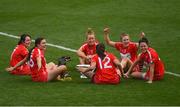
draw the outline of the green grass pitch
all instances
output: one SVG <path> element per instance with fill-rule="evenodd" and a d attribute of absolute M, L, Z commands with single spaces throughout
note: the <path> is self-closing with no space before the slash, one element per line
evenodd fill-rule
<path fill-rule="evenodd" d="M 111 30 L 111 34 L 110 38 L 114 41 L 119 41 L 119 34 L 123 32 L 130 34 L 132 41 L 138 41 L 138 34 L 143 30 L 150 41 L 151 46 L 155 48 L 164 62 L 166 67 L 166 71 L 180 74 L 180 53 L 180 0 L 0 0 L 0 32 L 10 33 L 8 34 L 18 35 L 24 33 L 29 33 L 34 40 L 37 37 L 42 36 L 46 38 L 48 43 L 65 46 L 77 50 L 85 39 L 85 32 L 89 26 L 95 30 L 97 39 L 101 42 L 104 42 L 103 37 L 103 28 L 108 26 Z M 156 82 L 152 84 L 146 84 L 143 80 L 123 79 L 119 85 L 95 85 L 89 82 L 91 80 L 85 79 L 79 79 L 79 73 L 75 70 L 75 65 L 78 64 L 78 59 L 75 53 L 51 47 L 47 47 L 46 56 L 47 62 L 53 61 L 56 62 L 57 57 L 64 55 L 68 55 L 72 57 L 72 61 L 68 65 L 69 70 L 74 80 L 70 82 L 64 82 L 56 81 L 48 83 L 35 83 L 31 81 L 30 77 L 24 76 L 12 76 L 3 70 L 8 66 L 11 52 L 14 48 L 18 40 L 0 35 L 0 105 L 4 106 L 8 105 L 13 106 L 20 106 L 18 105 L 26 106 L 30 105 L 35 106 L 35 105 L 46 106 L 54 105 L 77 106 L 97 106 L 101 105 L 110 106 L 124 106 L 133 105 L 137 106 L 144 105 L 150 106 L 151 105 L 165 106 L 180 105 L 180 77 L 178 77 L 166 74 L 164 80 Z M 118 52 L 114 49 L 106 45 L 108 51 L 110 51 L 117 56 L 119 56 Z"/>

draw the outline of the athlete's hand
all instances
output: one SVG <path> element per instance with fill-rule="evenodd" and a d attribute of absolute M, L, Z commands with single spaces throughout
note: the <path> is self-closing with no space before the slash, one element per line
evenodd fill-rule
<path fill-rule="evenodd" d="M 85 59 L 86 59 L 87 62 L 91 62 L 92 55 L 91 57 L 91 55 L 87 55 Z"/>
<path fill-rule="evenodd" d="M 109 28 L 105 28 L 104 30 L 104 34 L 109 34 L 110 30 Z"/>
<path fill-rule="evenodd" d="M 10 72 L 14 70 L 14 67 L 9 67 L 5 69 L 7 72 Z"/>

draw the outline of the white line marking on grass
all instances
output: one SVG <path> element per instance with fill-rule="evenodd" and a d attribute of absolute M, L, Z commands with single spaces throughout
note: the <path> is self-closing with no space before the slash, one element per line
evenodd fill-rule
<path fill-rule="evenodd" d="M 76 52 L 77 50 L 69 48 L 62 46 L 49 43 L 47 43 L 48 46 L 55 47 L 59 49 L 65 50 L 73 52 Z M 13 38 L 19 39 L 20 37 L 6 33 L 2 32 L 0 32 L 0 36 L 1 35 Z M 166 74 L 172 75 L 178 77 L 180 77 L 180 74 L 173 73 L 171 72 L 165 71 Z M 35 41 L 33 40 L 32 40 L 33 42 Z"/>
<path fill-rule="evenodd" d="M 165 71 L 166 74 L 168 74 L 178 77 L 180 77 L 180 74 L 173 73 L 171 72 Z"/>
<path fill-rule="evenodd" d="M 55 47 L 60 49 L 69 51 L 74 52 L 78 51 L 77 50 L 69 48 L 63 46 L 51 44 L 52 43 L 47 43 L 48 46 Z M 2 32 L 0 32 L 0 36 L 1 35 L 13 38 L 19 39 L 20 37 L 6 33 Z M 36 40 L 31 40 L 34 42 Z"/>
<path fill-rule="evenodd" d="M 69 51 L 73 52 L 77 52 L 77 50 L 69 48 L 64 47 L 59 45 L 55 45 L 50 43 L 47 43 L 48 46 L 55 47 L 60 49 Z"/>

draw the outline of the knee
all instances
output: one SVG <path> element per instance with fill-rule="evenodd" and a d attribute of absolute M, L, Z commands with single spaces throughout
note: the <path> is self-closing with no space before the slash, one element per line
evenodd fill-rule
<path fill-rule="evenodd" d="M 85 58 L 79 57 L 80 64 L 84 64 L 85 62 Z"/>
<path fill-rule="evenodd" d="M 124 62 L 124 63 L 128 61 L 128 58 L 124 58 L 120 61 L 123 62 Z"/>
<path fill-rule="evenodd" d="M 54 66 L 55 64 L 53 62 L 49 62 L 48 65 Z"/>
<path fill-rule="evenodd" d="M 138 72 L 132 72 L 131 75 L 132 77 L 137 78 L 143 78 L 142 73 Z"/>
<path fill-rule="evenodd" d="M 59 66 L 59 70 L 64 71 L 68 70 L 66 69 L 68 68 L 64 65 L 60 65 L 62 66 Z"/>

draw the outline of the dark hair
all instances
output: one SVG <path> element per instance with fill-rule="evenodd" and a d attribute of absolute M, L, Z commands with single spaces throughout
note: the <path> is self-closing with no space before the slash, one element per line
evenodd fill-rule
<path fill-rule="evenodd" d="M 30 58 L 32 51 L 36 46 L 37 48 L 37 45 L 41 43 L 41 41 L 45 38 L 41 37 L 38 37 L 40 38 L 35 39 L 35 46 L 34 47 L 30 49 L 28 56 L 28 60 L 30 60 Z"/>
<path fill-rule="evenodd" d="M 35 42 L 35 47 L 37 47 L 37 45 L 41 43 L 41 41 L 45 38 L 42 37 L 40 37 L 36 39 Z"/>
<path fill-rule="evenodd" d="M 149 42 L 147 38 L 145 37 L 143 37 L 139 40 L 139 44 L 143 42 L 145 42 L 149 47 Z"/>
<path fill-rule="evenodd" d="M 32 37 L 28 34 L 22 34 L 20 37 L 20 39 L 18 43 L 18 45 L 19 45 L 24 42 L 25 42 L 26 37 L 30 37 L 30 38 Z"/>
<path fill-rule="evenodd" d="M 105 50 L 105 45 L 103 43 L 99 43 L 96 47 L 96 52 L 101 59 L 102 61 L 106 55 L 104 54 Z"/>

